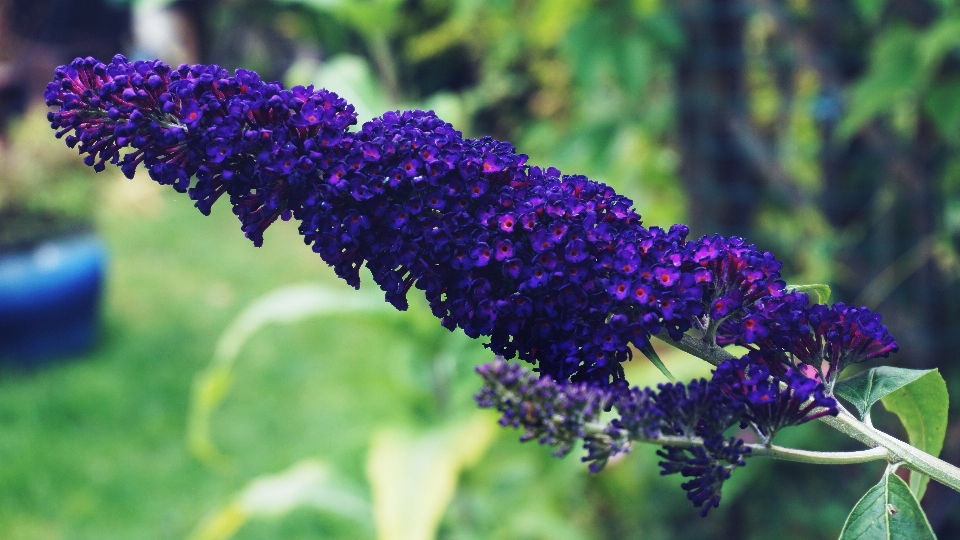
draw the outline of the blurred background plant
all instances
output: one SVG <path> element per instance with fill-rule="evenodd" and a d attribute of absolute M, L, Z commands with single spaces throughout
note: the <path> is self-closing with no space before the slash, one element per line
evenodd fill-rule
<path fill-rule="evenodd" d="M 77 51 L 86 50 L 91 54 L 109 54 L 129 41 L 129 12 L 123 7 L 96 0 L 89 2 L 38 2 L 8 1 L 0 2 L 0 251 L 23 249 L 53 237 L 87 231 L 93 226 L 96 184 L 92 171 L 58 148 L 59 144 L 40 132 L 45 129 L 46 110 L 41 96 L 51 70 Z"/>
<path fill-rule="evenodd" d="M 73 155 L 60 151 L 61 142 L 49 137 L 46 107 L 36 106 L 7 126 L 6 140 L 0 140 L 0 249 L 13 249 L 22 248 L 53 237 L 89 230 L 93 223 L 97 187 L 101 182 L 88 167 L 84 167 Z"/>
<path fill-rule="evenodd" d="M 913 368 L 939 367 L 957 404 L 960 371 L 950 360 L 960 344 L 960 296 L 957 291 L 960 216 L 960 6 L 950 0 L 575 0 L 258 0 L 182 1 L 111 2 L 131 11 L 129 43 L 107 51 L 76 44 L 69 53 L 108 57 L 118 50 L 171 63 L 204 62 L 258 70 L 264 78 L 329 87 L 356 105 L 362 121 L 393 108 L 430 108 L 470 136 L 488 134 L 512 142 L 535 163 L 605 181 L 632 198 L 647 224 L 689 223 L 694 234 L 740 234 L 784 260 L 788 282 L 830 282 L 837 301 L 864 303 L 882 314 L 903 348 L 890 363 Z M 106 307 L 107 333 L 99 349 L 78 362 L 35 373 L 5 371 L 0 378 L 0 525 L 13 538 L 392 538 L 383 527 L 383 505 L 423 497 L 401 475 L 429 450 L 450 457 L 443 472 L 450 496 L 432 499 L 425 537 L 464 538 L 767 538 L 773 530 L 789 538 L 827 538 L 836 535 L 850 507 L 880 473 L 863 466 L 828 468 L 755 461 L 730 483 L 718 512 L 696 520 L 674 479 L 657 477 L 653 450 L 640 448 L 595 477 L 574 459 L 554 460 L 545 449 L 517 443 L 514 434 L 494 432 L 482 456 L 461 454 L 447 434 L 472 421 L 473 366 L 488 357 L 478 344 L 444 332 L 421 304 L 401 316 L 341 310 L 261 329 L 236 351 L 231 387 L 210 387 L 222 406 L 208 411 L 206 437 L 229 458 L 224 462 L 197 461 L 184 443 L 191 383 L 217 348 L 218 338 L 246 305 L 278 288 L 307 281 L 341 295 L 344 288 L 301 243 L 290 224 L 278 224 L 259 252 L 249 249 L 229 212 L 202 219 L 179 197 L 141 179 L 100 179 L 92 195 L 97 221 L 115 257 Z M 960 498 L 933 483 L 922 503 L 942 539 L 960 535 Z M 808 425 L 789 432 L 785 443 L 813 449 L 854 449 L 819 426 Z M 25 119 L 5 133 L 11 147 L 30 148 L 32 137 L 51 136 Z M 5 1 L 6 14 L 25 5 L 59 15 L 85 2 Z M 28 45 L 4 59 L 8 65 L 39 65 L 49 50 Z M 28 191 L 32 198 L 81 204 L 85 196 L 60 187 Z M 702 365 L 663 353 L 663 360 L 681 380 L 704 373 Z M 960 422 L 949 426 L 942 457 L 960 463 Z M 661 375 L 643 361 L 627 370 L 633 384 L 655 384 Z M 77 157 L 59 146 L 43 152 L 53 169 Z M 43 36 L 65 36 L 63 19 L 51 19 Z M 331 492 L 355 505 L 330 507 Z"/>

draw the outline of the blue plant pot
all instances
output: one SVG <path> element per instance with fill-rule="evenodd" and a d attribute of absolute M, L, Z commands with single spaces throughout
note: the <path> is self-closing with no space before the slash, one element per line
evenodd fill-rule
<path fill-rule="evenodd" d="M 99 316 L 106 262 L 106 248 L 102 241 L 92 234 L 65 238 L 43 243 L 28 251 L 0 254 L 0 364 L 28 367 L 48 362 L 64 356 L 74 355 L 89 349 L 95 343 L 99 328 Z"/>

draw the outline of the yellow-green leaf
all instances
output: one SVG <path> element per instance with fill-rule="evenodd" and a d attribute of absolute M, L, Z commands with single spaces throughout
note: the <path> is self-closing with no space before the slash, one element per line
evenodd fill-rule
<path fill-rule="evenodd" d="M 497 430 L 497 423 L 490 414 L 478 412 L 462 423 L 443 429 L 420 433 L 392 428 L 385 429 L 374 436 L 367 462 L 367 474 L 371 487 L 374 519 L 379 540 L 434 540 L 440 522 L 455 491 L 460 471 L 476 463 L 493 440 Z"/>
<path fill-rule="evenodd" d="M 829 300 L 831 293 L 831 289 L 829 285 L 823 284 L 809 284 L 805 285 L 787 285 L 786 290 L 794 290 L 798 292 L 804 292 L 810 294 L 810 299 L 816 303 L 821 304 L 826 304 Z"/>
<path fill-rule="evenodd" d="M 201 522 L 188 538 L 192 540 L 226 540 L 233 537 L 249 520 L 259 517 L 276 517 L 285 515 L 296 508 L 309 507 L 331 512 L 357 521 L 361 524 L 369 526 L 371 521 L 369 503 L 355 494 L 354 490 L 344 489 L 324 464 L 314 460 L 305 460 L 276 475 L 266 475 L 254 479 L 228 504 Z"/>

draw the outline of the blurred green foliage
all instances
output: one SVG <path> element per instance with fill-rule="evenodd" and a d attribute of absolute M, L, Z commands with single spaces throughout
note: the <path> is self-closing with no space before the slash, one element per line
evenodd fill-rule
<path fill-rule="evenodd" d="M 670 8 L 655 0 L 602 2 L 496 1 L 475 0 L 404 2 L 393 0 L 350 1 L 274 0 L 263 33 L 285 35 L 291 46 L 286 58 L 273 67 L 286 65 L 286 79 L 298 83 L 321 82 L 358 104 L 361 122 L 390 108 L 415 106 L 432 108 L 468 135 L 491 134 L 513 142 L 537 164 L 554 166 L 611 183 L 635 199 L 651 223 L 672 223 L 683 219 L 684 197 L 676 176 L 678 157 L 668 142 L 673 125 L 672 58 L 684 40 Z M 246 47 L 214 49 L 212 58 L 222 63 L 249 65 L 266 54 Z M 257 2 L 234 2 L 220 6 L 211 19 L 230 20 Z M 233 31 L 228 25 L 219 31 Z"/>
<path fill-rule="evenodd" d="M 683 170 L 720 150 L 685 145 L 689 129 L 681 113 L 693 102 L 709 110 L 720 98 L 688 89 L 679 74 L 700 51 L 708 64 L 736 63 L 737 84 L 725 96 L 739 103 L 732 114 L 718 115 L 713 129 L 735 140 L 748 167 L 748 237 L 783 260 L 790 283 L 830 283 L 838 301 L 861 301 L 882 311 L 906 351 L 896 360 L 911 367 L 929 367 L 955 346 L 960 310 L 955 295 L 937 294 L 956 286 L 960 229 L 960 108 L 954 100 L 960 85 L 960 12 L 954 2 L 762 0 L 732 2 L 742 23 L 728 57 L 692 49 L 691 19 L 719 20 L 713 0 L 673 3 L 660 0 L 234 0 L 201 3 L 204 61 L 254 69 L 288 83 L 325 85 L 356 105 L 362 121 L 393 108 L 430 108 L 470 136 L 489 134 L 512 142 L 535 163 L 607 182 L 631 198 L 649 226 L 689 221 L 695 234 L 733 231 L 733 225 L 689 209 L 739 196 L 715 174 L 713 191 L 697 191 Z M 98 202 L 100 224 L 114 254 L 105 333 L 99 350 L 80 361 L 33 373 L 4 372 L 0 380 L 0 527 L 10 539 L 183 538 L 218 523 L 236 538 L 374 538 L 377 529 L 315 503 L 280 513 L 231 514 L 256 480 L 283 480 L 291 470 L 329 480 L 368 503 L 377 498 L 368 460 L 388 440 L 398 449 L 472 415 L 473 366 L 489 358 L 481 346 L 442 329 L 421 304 L 402 315 L 342 313 L 266 327 L 252 336 L 236 358 L 231 389 L 210 420 L 210 435 L 229 460 L 229 468 L 207 467 L 191 457 L 184 442 L 191 382 L 213 356 L 218 337 L 245 305 L 277 288 L 307 281 L 348 292 L 300 242 L 293 225 L 277 223 L 261 251 L 250 250 L 225 207 L 203 220 L 182 195 L 158 194 L 143 174 L 132 182 L 110 177 Z M 594 477 L 573 457 L 558 461 L 534 443 L 519 445 L 516 433 L 500 433 L 476 463 L 452 468 L 457 485 L 438 525 L 439 538 L 705 538 L 835 538 L 851 506 L 882 472 L 877 465 L 832 467 L 754 461 L 730 481 L 720 509 L 699 520 L 672 478 L 659 478 L 653 448 L 638 448 Z M 778 443 L 817 449 L 855 449 L 818 425 L 787 431 Z M 665 365 L 682 381 L 706 373 L 704 366 L 660 350 Z M 640 356 L 627 370 L 634 384 L 655 384 L 663 376 Z M 949 498 L 926 497 L 934 526 L 951 522 Z M 960 373 L 947 363 L 940 368 L 954 394 L 960 389 Z M 960 451 L 949 427 L 944 457 L 954 461 Z M 387 426 L 400 432 L 392 438 L 377 438 Z"/>
<path fill-rule="evenodd" d="M 74 232 L 78 229 L 92 225 L 98 183 L 93 172 L 68 151 L 63 151 L 63 142 L 51 137 L 45 106 L 34 106 L 7 127 L 6 133 L 0 134 L 0 251 L 17 248 L 54 235 Z"/>

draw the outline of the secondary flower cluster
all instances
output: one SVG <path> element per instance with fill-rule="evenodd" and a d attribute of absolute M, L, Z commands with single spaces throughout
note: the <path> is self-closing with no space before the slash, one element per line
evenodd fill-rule
<path fill-rule="evenodd" d="M 797 425 L 824 416 L 838 414 L 835 399 L 826 395 L 823 383 L 804 375 L 799 369 L 787 368 L 782 374 L 772 375 L 768 366 L 754 351 L 743 357 L 727 361 L 717 366 L 711 383 L 718 387 L 723 394 L 729 396 L 741 406 L 741 422 L 752 426 L 765 442 L 769 442 L 781 428 Z"/>
<path fill-rule="evenodd" d="M 728 238 L 716 235 L 703 237 L 691 246 L 690 257 L 695 267 L 694 274 L 698 281 L 708 283 L 705 299 L 708 321 L 719 321 L 742 314 L 762 298 L 777 294 L 784 289 L 785 283 L 780 278 L 779 271 L 782 265 L 771 253 L 758 251 L 755 246 L 747 244 L 738 237 Z M 757 332 L 756 328 L 748 324 L 742 327 L 744 335 L 751 336 Z"/>
<path fill-rule="evenodd" d="M 771 376 L 769 370 L 749 356 L 721 363 L 710 380 L 695 380 L 687 384 L 662 384 L 656 389 L 619 386 L 602 388 L 585 384 L 564 383 L 541 377 L 517 364 L 500 360 L 476 368 L 485 383 L 475 398 L 481 407 L 494 408 L 502 413 L 501 425 L 523 429 L 522 441 L 537 439 L 543 444 L 558 446 L 555 455 L 567 455 L 579 440 L 588 453 L 583 459 L 594 473 L 602 469 L 611 457 L 629 450 L 631 440 L 665 444 L 660 453 L 662 474 L 678 473 L 691 479 L 681 485 L 694 505 L 702 508 L 702 514 L 719 505 L 722 485 L 734 469 L 744 465 L 750 450 L 741 439 L 726 436 L 725 432 L 735 426 L 751 426 L 766 444 L 782 428 L 801 424 L 825 415 L 837 415 L 836 402 L 824 394 L 824 385 L 792 369 L 783 377 Z M 616 409 L 616 417 L 605 423 L 600 421 L 601 411 Z"/>
<path fill-rule="evenodd" d="M 745 448 L 743 440 L 732 438 L 725 438 L 718 433 L 704 439 L 701 445 L 686 447 L 666 446 L 656 453 L 665 460 L 660 462 L 662 476 L 679 473 L 683 476 L 692 478 L 680 485 L 687 493 L 687 497 L 696 507 L 701 508 L 700 515 L 705 518 L 710 508 L 719 507 L 723 482 L 729 478 L 733 470 L 746 464 L 744 457 L 749 454 L 749 448 Z"/>
<path fill-rule="evenodd" d="M 502 413 L 500 423 L 503 427 L 522 428 L 521 442 L 537 439 L 541 444 L 557 447 L 553 455 L 560 457 L 567 455 L 581 439 L 591 452 L 586 460 L 598 465 L 595 470 L 599 470 L 609 457 L 626 450 L 627 441 L 622 430 L 611 430 L 615 440 L 598 428 L 600 415 L 612 405 L 615 395 L 610 389 L 601 388 L 585 383 L 558 384 L 548 377 L 541 377 L 518 364 L 500 360 L 477 367 L 477 372 L 484 380 L 484 385 L 475 397 L 479 407 L 496 409 Z M 600 451 L 603 456 L 592 454 Z"/>

